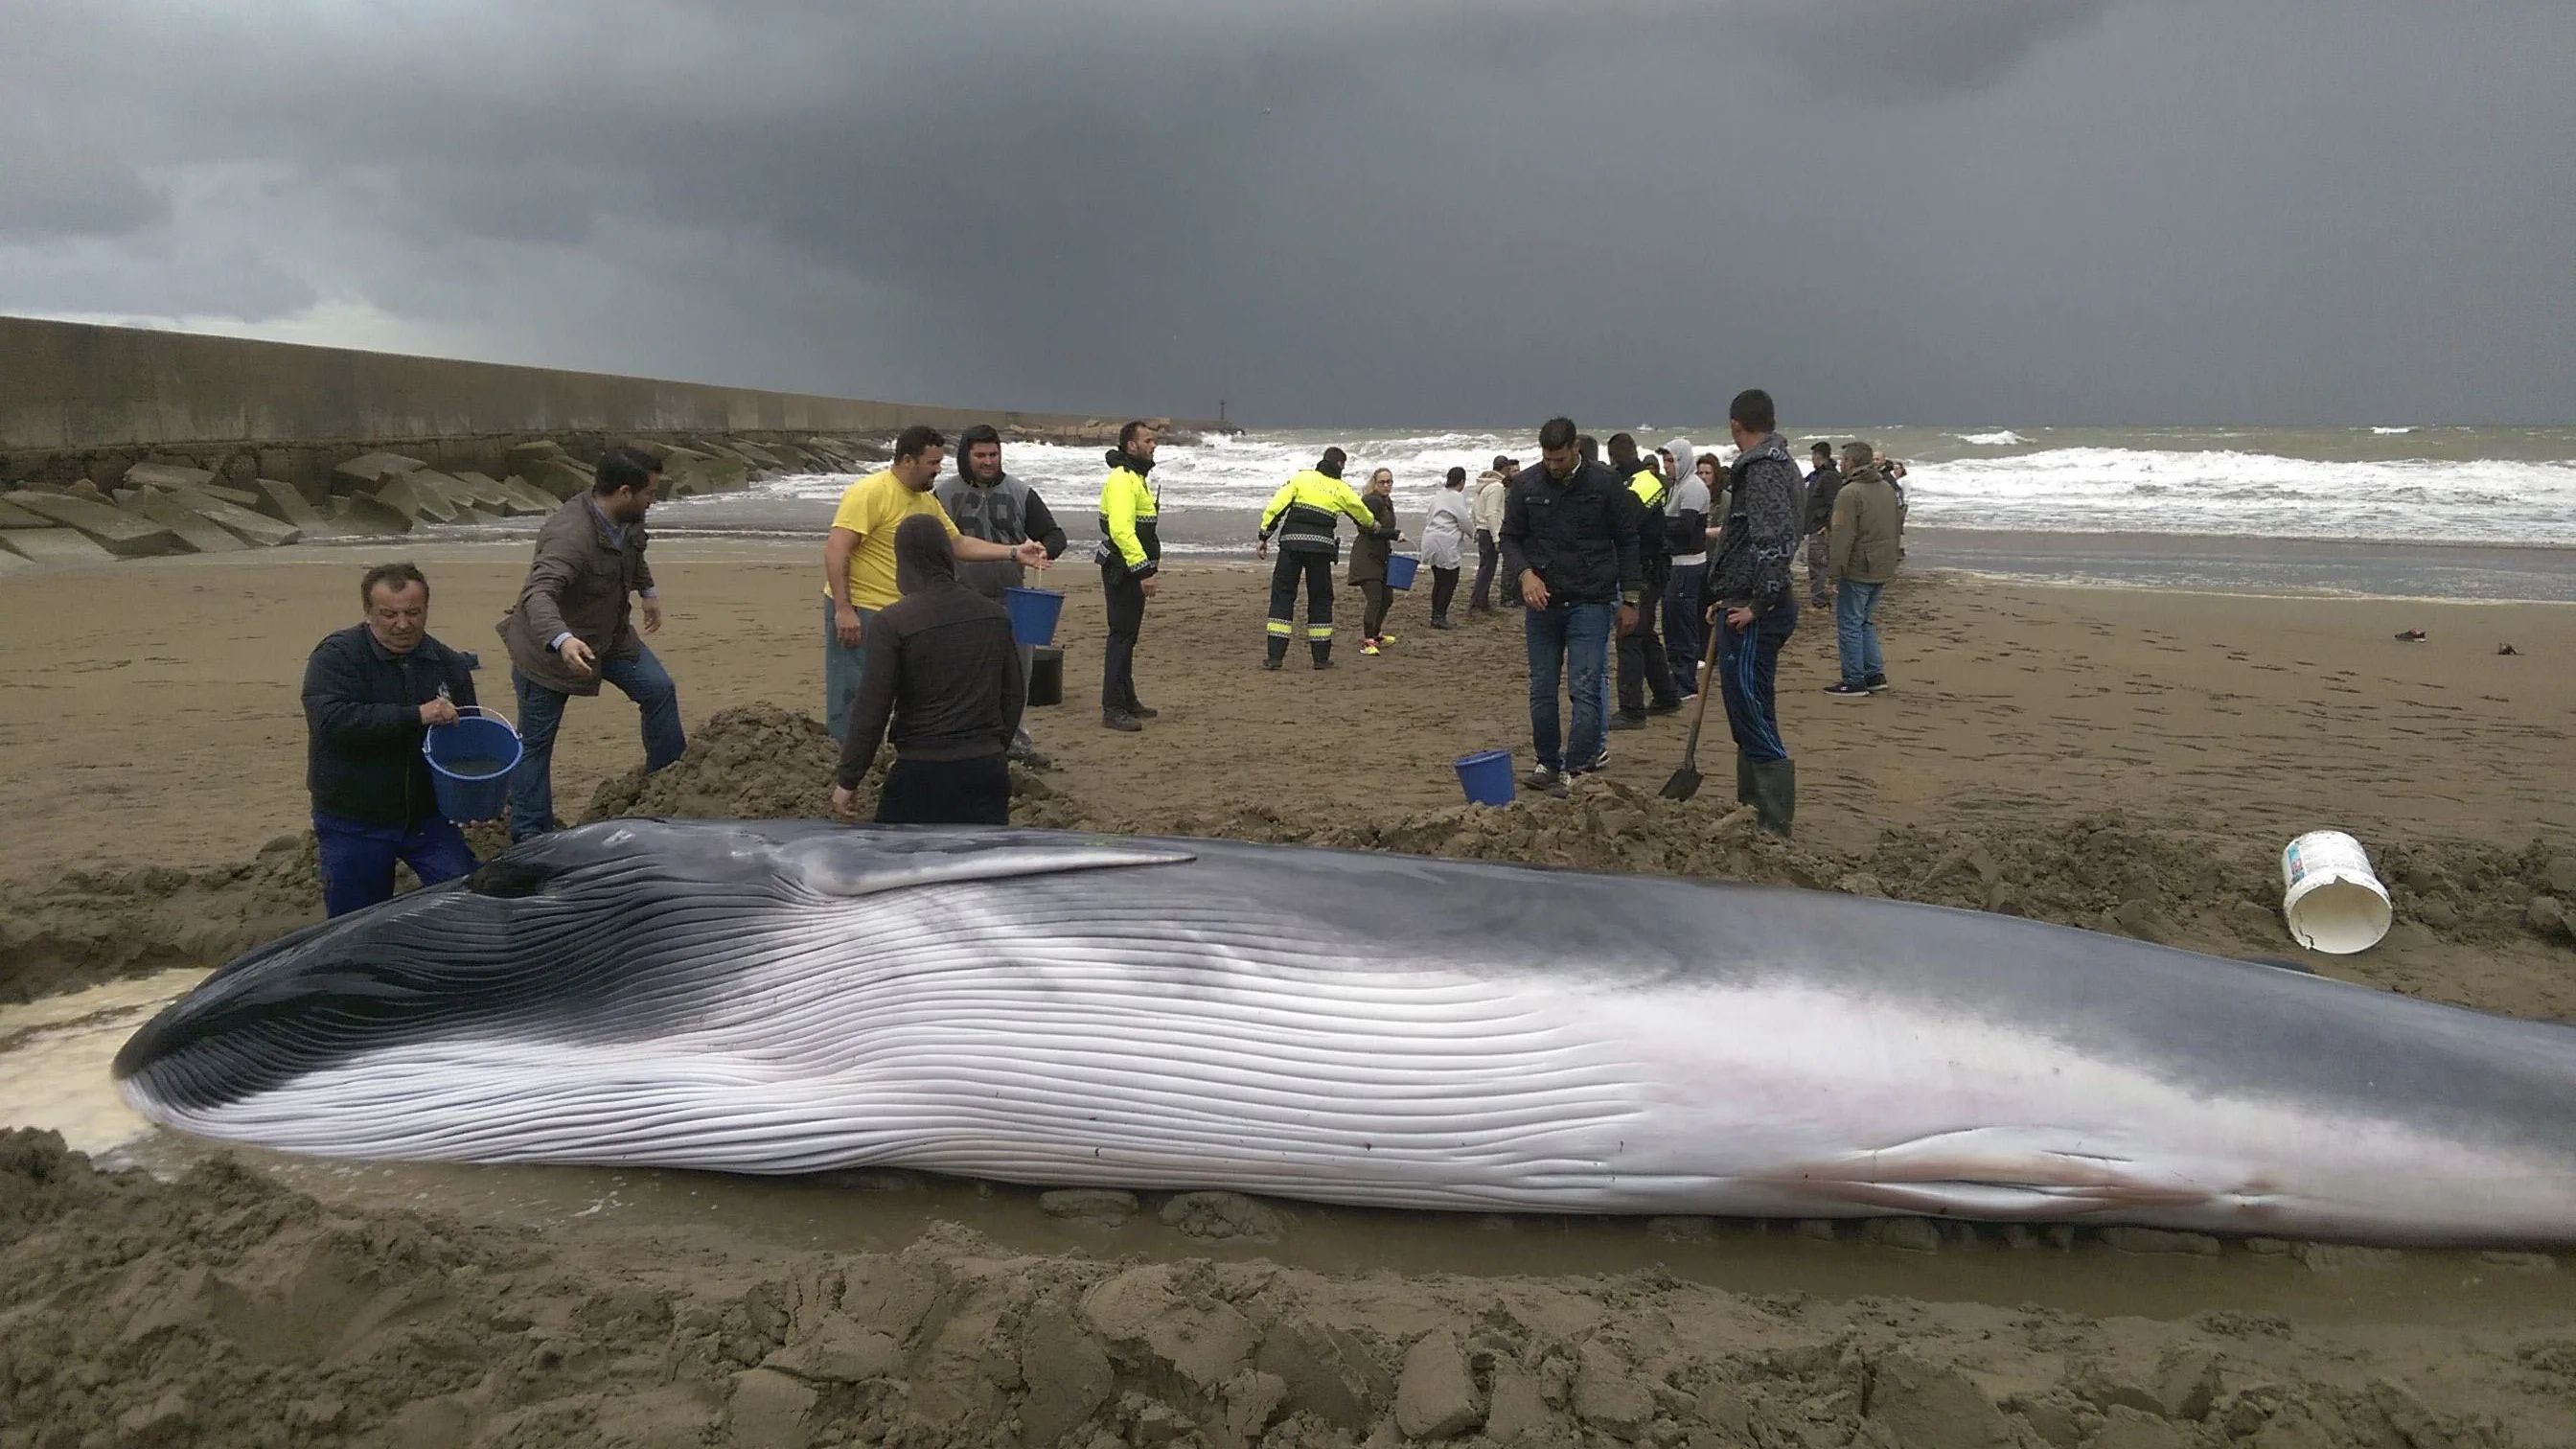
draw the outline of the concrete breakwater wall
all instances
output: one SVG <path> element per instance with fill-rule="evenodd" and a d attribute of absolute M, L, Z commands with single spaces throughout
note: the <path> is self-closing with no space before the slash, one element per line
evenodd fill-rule
<path fill-rule="evenodd" d="M 15 318 L 0 323 L 0 569 L 406 532 L 548 510 L 588 484 L 590 466 L 609 443 L 633 443 L 665 459 L 667 493 L 735 490 L 771 473 L 852 470 L 884 459 L 892 433 L 917 421 L 949 429 L 987 421 L 1015 438 L 1108 443 L 1124 418 L 929 407 Z M 1175 424 L 1182 439 L 1211 426 Z"/>

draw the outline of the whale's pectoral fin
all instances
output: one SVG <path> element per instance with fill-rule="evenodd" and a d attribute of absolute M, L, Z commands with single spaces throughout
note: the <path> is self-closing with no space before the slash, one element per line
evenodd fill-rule
<path fill-rule="evenodd" d="M 1905 1213 L 1998 1220 L 2062 1220 L 2115 1209 L 2190 1206 L 2210 1201 L 2213 1191 L 2176 1173 L 2109 1153 L 2048 1144 L 2039 1134 L 1998 1129 L 1971 1129 L 1926 1137 L 1884 1149 L 1857 1151 L 1832 1161 L 1792 1165 L 1762 1175 L 1765 1182 L 1793 1188 L 1838 1205 Z"/>
<path fill-rule="evenodd" d="M 856 831 L 798 841 L 775 852 L 780 870 L 821 895 L 856 897 L 931 885 L 1034 876 L 1064 872 L 1186 863 L 1196 857 L 1184 849 L 1103 838 L 1057 836 L 1028 841 L 989 833 L 953 834 Z"/>

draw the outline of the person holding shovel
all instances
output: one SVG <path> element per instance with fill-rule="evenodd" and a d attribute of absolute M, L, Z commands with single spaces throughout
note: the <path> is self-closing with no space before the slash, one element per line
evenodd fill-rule
<path fill-rule="evenodd" d="M 1795 807 L 1794 763 L 1779 732 L 1776 698 L 1776 661 L 1797 623 L 1798 605 L 1790 569 L 1801 536 L 1803 481 L 1776 427 L 1775 403 L 1767 392 L 1750 388 L 1731 403 L 1729 428 L 1740 453 L 1731 471 L 1728 510 L 1703 587 L 1716 642 L 1714 673 L 1738 752 L 1738 800 L 1756 806 L 1761 830 L 1784 837 L 1790 833 Z"/>

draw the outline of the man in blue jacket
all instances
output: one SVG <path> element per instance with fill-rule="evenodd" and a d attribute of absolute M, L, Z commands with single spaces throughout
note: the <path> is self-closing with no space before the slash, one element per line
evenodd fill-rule
<path fill-rule="evenodd" d="M 333 918 L 391 898 L 396 860 L 408 863 L 424 885 L 459 877 L 477 866 L 458 826 L 441 815 L 422 746 L 430 726 L 454 723 L 476 700 L 468 660 L 427 633 L 429 584 L 409 562 L 372 567 L 361 580 L 364 622 L 329 635 L 312 651 L 301 694 L 308 722 L 308 778 L 326 910 Z"/>

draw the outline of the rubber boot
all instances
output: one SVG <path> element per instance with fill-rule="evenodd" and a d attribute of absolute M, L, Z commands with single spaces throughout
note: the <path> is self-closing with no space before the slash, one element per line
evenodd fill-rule
<path fill-rule="evenodd" d="M 1795 772 L 1793 759 L 1757 763 L 1752 766 L 1753 803 L 1756 807 L 1758 828 L 1763 832 L 1785 838 L 1791 834 L 1795 805 Z"/>
<path fill-rule="evenodd" d="M 1288 646 L 1288 640 L 1280 637 L 1273 637 L 1267 640 L 1267 651 L 1264 667 L 1270 670 L 1282 669 Z"/>
<path fill-rule="evenodd" d="M 1332 643 L 1330 639 L 1309 641 L 1313 668 L 1317 670 L 1333 668 L 1331 657 Z"/>
<path fill-rule="evenodd" d="M 1754 803 L 1754 764 L 1739 752 L 1736 756 L 1736 779 L 1738 805 Z"/>

